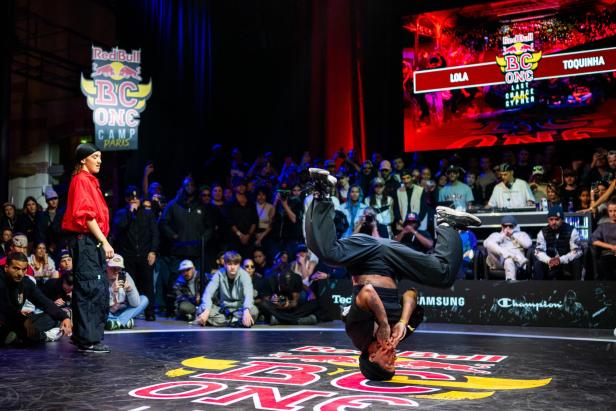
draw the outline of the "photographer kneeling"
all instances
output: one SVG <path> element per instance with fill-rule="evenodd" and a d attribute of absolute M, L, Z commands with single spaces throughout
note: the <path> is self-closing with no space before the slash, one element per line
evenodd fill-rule
<path fill-rule="evenodd" d="M 109 314 L 106 323 L 105 329 L 109 330 L 124 329 L 129 329 L 134 327 L 134 318 L 143 313 L 149 302 L 147 297 L 139 293 L 132 277 L 125 271 L 124 260 L 122 256 L 115 254 L 112 259 L 108 261 L 106 270 L 109 287 Z"/>

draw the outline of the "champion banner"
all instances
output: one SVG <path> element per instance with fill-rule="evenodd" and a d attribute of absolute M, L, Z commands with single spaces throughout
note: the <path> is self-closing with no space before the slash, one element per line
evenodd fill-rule
<path fill-rule="evenodd" d="M 87 79 L 81 74 L 81 90 L 87 98 L 88 107 L 93 111 L 93 119 L 95 126 L 95 143 L 98 148 L 108 151 L 117 150 L 138 150 L 138 128 L 140 121 L 140 114 L 145 108 L 147 99 L 152 95 L 152 80 L 145 84 L 141 84 L 141 50 L 133 50 L 129 52 L 116 47 L 110 51 L 106 51 L 98 47 L 92 46 L 92 68 L 91 79 Z"/>
<path fill-rule="evenodd" d="M 415 284 L 405 280 L 398 285 L 400 294 L 411 287 L 419 290 L 419 304 L 424 307 L 425 321 L 470 324 L 544 326 L 616 329 L 616 312 L 613 297 L 616 291 L 616 286 L 609 282 L 577 281 L 524 281 L 516 283 L 509 283 L 501 281 L 485 281 L 459 280 L 451 288 L 441 289 Z M 336 310 L 351 304 L 352 292 L 352 284 L 348 279 L 331 280 L 328 295 Z"/>

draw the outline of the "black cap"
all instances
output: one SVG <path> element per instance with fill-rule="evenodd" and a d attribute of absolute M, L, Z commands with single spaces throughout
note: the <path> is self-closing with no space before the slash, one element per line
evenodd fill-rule
<path fill-rule="evenodd" d="M 98 151 L 100 151 L 95 145 L 88 143 L 83 143 L 78 145 L 75 151 L 75 158 L 77 163 Z"/>
<path fill-rule="evenodd" d="M 359 368 L 363 376 L 368 379 L 374 381 L 383 381 L 390 380 L 395 374 L 395 372 L 389 371 L 383 368 L 377 364 L 370 361 L 368 352 L 366 352 L 360 355 L 359 360 Z"/>
<path fill-rule="evenodd" d="M 139 197 L 139 192 L 138 188 L 134 185 L 129 185 L 126 189 L 124 193 L 125 198 L 134 198 Z"/>

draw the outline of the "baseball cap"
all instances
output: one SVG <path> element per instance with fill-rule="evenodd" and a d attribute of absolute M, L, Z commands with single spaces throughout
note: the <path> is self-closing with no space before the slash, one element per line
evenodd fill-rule
<path fill-rule="evenodd" d="M 194 268 L 194 265 L 192 261 L 187 259 L 180 262 L 178 269 L 178 271 L 182 271 Z"/>
<path fill-rule="evenodd" d="M 532 175 L 542 175 L 544 174 L 544 170 L 543 166 L 539 165 L 535 165 L 537 166 L 534 166 L 532 171 Z"/>
<path fill-rule="evenodd" d="M 129 185 L 126 189 L 124 193 L 125 198 L 134 198 L 139 197 L 139 192 L 138 188 L 134 185 Z"/>
<path fill-rule="evenodd" d="M 411 212 L 409 212 L 406 217 L 405 220 L 405 222 L 416 222 L 418 221 L 418 217 L 417 213 Z"/>
<path fill-rule="evenodd" d="M 385 184 L 385 183 L 384 179 L 380 177 L 377 177 L 373 179 L 371 183 L 371 186 L 384 186 Z"/>
<path fill-rule="evenodd" d="M 45 189 L 44 194 L 46 200 L 49 200 L 54 198 L 58 198 L 58 194 L 57 193 L 53 188 L 53 187 L 50 186 Z"/>
<path fill-rule="evenodd" d="M 118 267 L 123 269 L 125 268 L 124 264 L 124 260 L 122 256 L 118 254 L 115 254 L 107 263 L 108 268 L 109 267 Z"/>
<path fill-rule="evenodd" d="M 362 165 L 362 168 L 372 168 L 373 166 L 373 164 L 371 160 L 365 160 Z"/>
<path fill-rule="evenodd" d="M 307 252 L 308 250 L 307 246 L 304 244 L 298 244 L 296 247 L 295 252 L 296 254 L 302 252 Z"/>
<path fill-rule="evenodd" d="M 59 253 L 59 260 L 61 260 L 68 257 L 71 257 L 70 251 L 67 249 L 62 249 Z"/>
<path fill-rule="evenodd" d="M 456 173 L 460 173 L 461 171 L 461 167 L 451 164 L 453 165 L 449 165 L 446 170 L 445 173 L 455 172 Z"/>
<path fill-rule="evenodd" d="M 501 221 L 501 225 L 509 225 L 517 226 L 517 221 L 514 216 L 510 215 L 506 215 L 502 217 Z"/>
<path fill-rule="evenodd" d="M 28 245 L 28 240 L 26 235 L 22 234 L 15 234 L 12 239 L 12 245 L 16 247 L 27 247 Z"/>
<path fill-rule="evenodd" d="M 548 213 L 547 217 L 557 217 L 561 218 L 564 216 L 564 212 L 562 207 L 560 206 L 553 206 L 548 209 Z"/>

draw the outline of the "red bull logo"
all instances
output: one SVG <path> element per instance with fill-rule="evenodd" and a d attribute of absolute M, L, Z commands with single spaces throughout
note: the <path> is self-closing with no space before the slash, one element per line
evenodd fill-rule
<path fill-rule="evenodd" d="M 503 37 L 503 51 L 502 56 L 496 56 L 496 62 L 505 76 L 505 83 L 513 86 L 511 91 L 505 94 L 505 107 L 510 108 L 522 105 L 534 103 L 534 89 L 530 88 L 528 83 L 534 80 L 534 72 L 537 68 L 538 64 L 542 57 L 542 51 L 535 52 L 533 32 L 525 35 L 517 35 L 513 37 Z"/>
<path fill-rule="evenodd" d="M 140 63 L 141 59 L 140 50 L 135 50 L 129 53 L 117 47 L 108 52 L 93 46 L 92 51 L 93 58 L 91 80 L 86 79 L 82 74 L 81 87 L 83 93 L 87 98 L 88 105 L 93 112 L 93 119 L 95 126 L 95 139 L 98 147 L 104 150 L 125 150 L 138 148 L 138 128 L 140 121 L 140 114 L 145 108 L 146 100 L 150 97 L 152 90 L 152 80 L 145 84 L 141 84 L 142 79 Z"/>
<path fill-rule="evenodd" d="M 472 401 L 489 397 L 500 391 L 536 389 L 549 384 L 552 378 L 532 379 L 528 380 L 490 377 L 494 369 L 507 360 L 507 356 L 491 354 L 463 355 L 407 351 L 399 353 L 396 376 L 389 381 L 376 383 L 366 380 L 358 370 L 358 351 L 317 346 L 305 346 L 289 350 L 240 360 L 226 359 L 214 359 L 201 356 L 187 359 L 181 362 L 181 367 L 168 371 L 166 375 L 170 381 L 133 389 L 129 392 L 130 396 L 147 400 L 186 400 L 196 404 L 207 404 L 209 409 L 217 409 L 239 403 L 257 409 L 282 410 L 298 410 L 304 408 L 318 410 L 340 410 L 373 406 L 377 409 L 399 410 L 403 407 L 417 407 L 428 401 Z"/>

